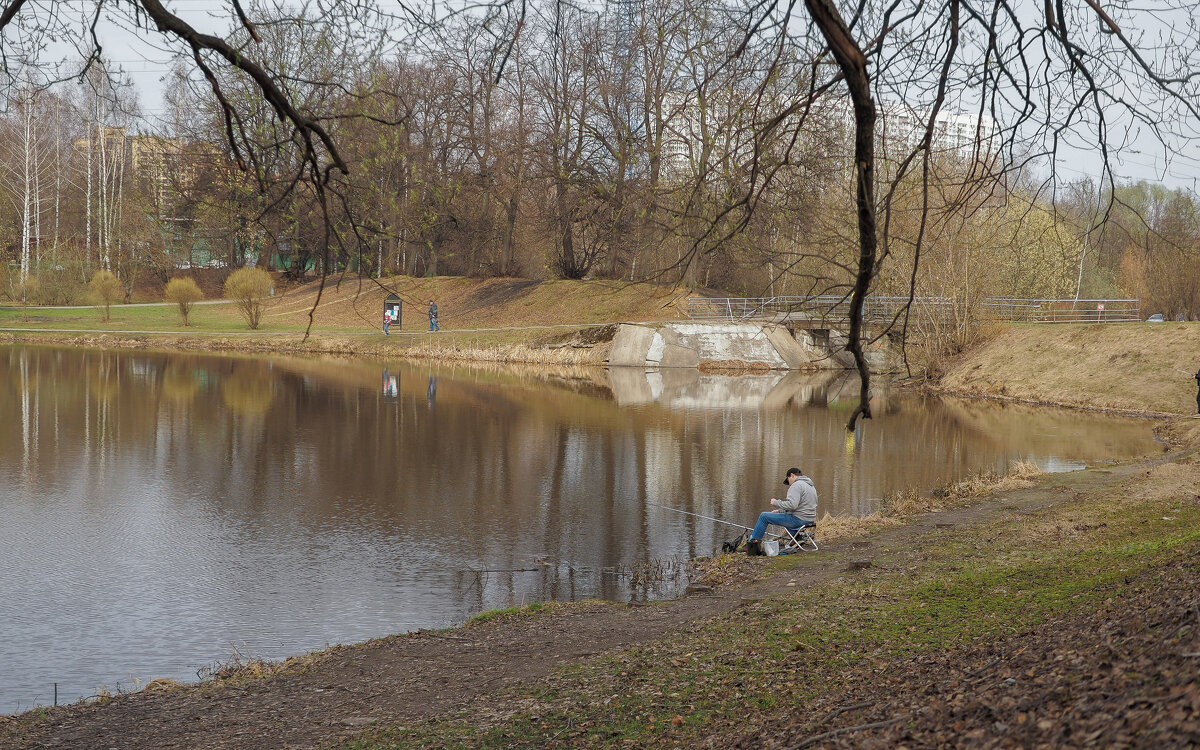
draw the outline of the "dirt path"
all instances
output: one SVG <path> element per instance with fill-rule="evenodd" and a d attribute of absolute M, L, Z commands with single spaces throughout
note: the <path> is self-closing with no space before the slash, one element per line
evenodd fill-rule
<path fill-rule="evenodd" d="M 1029 490 L 1011 492 L 970 506 L 914 517 L 908 524 L 867 537 L 824 547 L 820 553 L 801 555 L 795 567 L 755 584 L 693 594 L 676 601 L 642 606 L 596 603 L 567 606 L 533 616 L 512 616 L 448 631 L 423 632 L 339 648 L 298 660 L 268 679 L 235 679 L 117 697 L 104 704 L 81 705 L 31 713 L 0 723 L 0 746 L 7 748 L 280 748 L 313 747 L 357 734 L 372 723 L 401 724 L 475 708 L 504 712 L 499 690 L 521 684 L 534 684 L 560 666 L 661 639 L 691 622 L 710 618 L 754 600 L 787 590 L 801 580 L 807 587 L 844 575 L 852 567 L 918 550 L 925 535 L 941 533 L 948 526 L 984 523 L 1016 513 L 1032 513 L 1061 501 L 1066 493 L 1058 480 Z M 1168 457 L 1136 464 L 1090 470 L 1067 475 L 1071 493 L 1102 491 Z"/>

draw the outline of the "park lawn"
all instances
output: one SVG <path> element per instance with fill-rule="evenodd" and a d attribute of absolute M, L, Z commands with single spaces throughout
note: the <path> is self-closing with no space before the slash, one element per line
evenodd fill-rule
<path fill-rule="evenodd" d="M 437 298 L 440 311 L 441 334 L 436 338 L 446 346 L 507 346 L 519 343 L 535 343 L 593 325 L 625 320 L 649 320 L 681 317 L 679 305 L 689 294 L 666 286 L 602 281 L 543 281 L 520 279 L 420 278 L 398 277 L 379 280 L 351 278 L 326 280 L 325 287 L 313 282 L 281 291 L 277 296 L 265 300 L 260 332 L 304 332 L 311 327 L 312 334 L 380 334 L 384 297 L 395 292 L 405 301 L 401 325 L 392 325 L 393 346 L 403 346 L 422 333 L 428 345 L 427 300 Z M 189 327 L 183 327 L 176 305 L 112 305 L 111 320 L 105 324 L 101 307 L 81 307 L 64 309 L 0 307 L 0 328 L 87 331 L 91 332 L 158 331 L 197 334 L 248 332 L 248 327 L 231 303 L 195 305 Z"/>
<path fill-rule="evenodd" d="M 27 310 L 13 307 L 0 307 L 0 327 L 7 328 L 101 332 L 149 331 L 201 333 L 244 331 L 249 330 L 245 321 L 229 303 L 195 306 L 189 317 L 190 326 L 184 327 L 176 305 L 111 305 L 109 322 L 104 321 L 103 307 L 83 306 L 72 308 L 31 308 Z"/>
<path fill-rule="evenodd" d="M 7 340 L 44 341 L 73 346 L 120 346 L 263 352 L 330 353 L 349 356 L 398 357 L 455 361 L 526 363 L 560 366 L 593 365 L 604 362 L 613 329 L 584 341 L 574 340 L 581 330 L 618 321 L 679 318 L 690 292 L 667 286 L 606 281 L 544 281 L 524 279 L 475 279 L 455 277 L 365 279 L 350 277 L 289 287 L 279 284 L 277 295 L 265 300 L 260 327 L 252 332 L 232 303 L 207 300 L 193 308 L 189 327 L 183 327 L 176 305 L 113 305 L 107 324 L 99 307 L 0 309 L 0 331 Z M 389 336 L 383 336 L 381 321 L 384 298 L 396 292 L 404 303 L 401 325 L 393 324 Z M 429 298 L 439 301 L 441 331 L 430 333 L 427 312 Z"/>

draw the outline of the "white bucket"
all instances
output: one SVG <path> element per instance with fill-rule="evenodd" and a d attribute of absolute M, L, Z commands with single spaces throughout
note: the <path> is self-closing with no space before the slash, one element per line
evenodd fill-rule
<path fill-rule="evenodd" d="M 763 553 L 767 556 L 777 556 L 779 553 L 779 542 L 776 540 L 766 540 L 762 542 Z"/>

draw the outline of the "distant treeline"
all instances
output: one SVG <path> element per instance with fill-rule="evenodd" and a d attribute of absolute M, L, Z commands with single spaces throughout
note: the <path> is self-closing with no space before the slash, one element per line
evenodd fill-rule
<path fill-rule="evenodd" d="M 134 91 L 98 66 L 70 85 L 13 87 L 0 125 L 0 244 L 7 255 L 2 295 L 41 302 L 71 302 L 97 268 L 112 269 L 128 288 L 149 278 L 161 282 L 202 264 L 235 268 L 249 263 L 298 275 L 347 269 L 368 274 L 512 276 L 676 281 L 746 295 L 838 293 L 847 290 L 857 251 L 847 107 L 842 99 L 818 95 L 810 49 L 747 33 L 740 12 L 697 0 L 648 0 L 593 9 L 537 0 L 521 14 L 452 18 L 418 34 L 400 51 L 334 19 L 256 11 L 257 44 L 285 75 L 276 80 L 300 111 L 328 128 L 350 173 L 336 176 L 323 200 L 292 139 L 246 76 L 214 68 L 223 99 L 214 98 L 211 80 L 181 65 L 168 78 L 164 114 L 152 122 L 140 116 Z M 1012 152 L 985 139 L 974 148 L 937 143 L 928 178 L 916 170 L 898 183 L 880 227 L 883 254 L 876 292 L 943 296 L 1140 297 L 1147 311 L 1200 316 L 1200 275 L 1193 273 L 1200 235 L 1195 194 L 1143 183 L 1101 189 L 1083 180 L 1049 193 L 1034 171 L 1003 161 Z M 883 180 L 912 149 L 908 133 L 880 128 L 877 170 Z M 919 274 L 912 276 L 917 236 L 922 237 Z M 890 101 L 883 118 L 906 103 Z"/>

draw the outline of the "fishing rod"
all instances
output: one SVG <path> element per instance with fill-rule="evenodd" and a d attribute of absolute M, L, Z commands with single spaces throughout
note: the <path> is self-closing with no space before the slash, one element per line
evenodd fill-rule
<path fill-rule="evenodd" d="M 1194 373 L 1193 373 L 1189 371 L 1183 370 L 1180 368 L 1173 368 L 1178 371 L 1188 375 L 1194 377 Z"/>
<path fill-rule="evenodd" d="M 712 517 L 667 506 L 656 503 L 651 503 L 652 505 L 679 513 L 689 515 L 746 530 L 753 531 L 754 528 Z"/>

